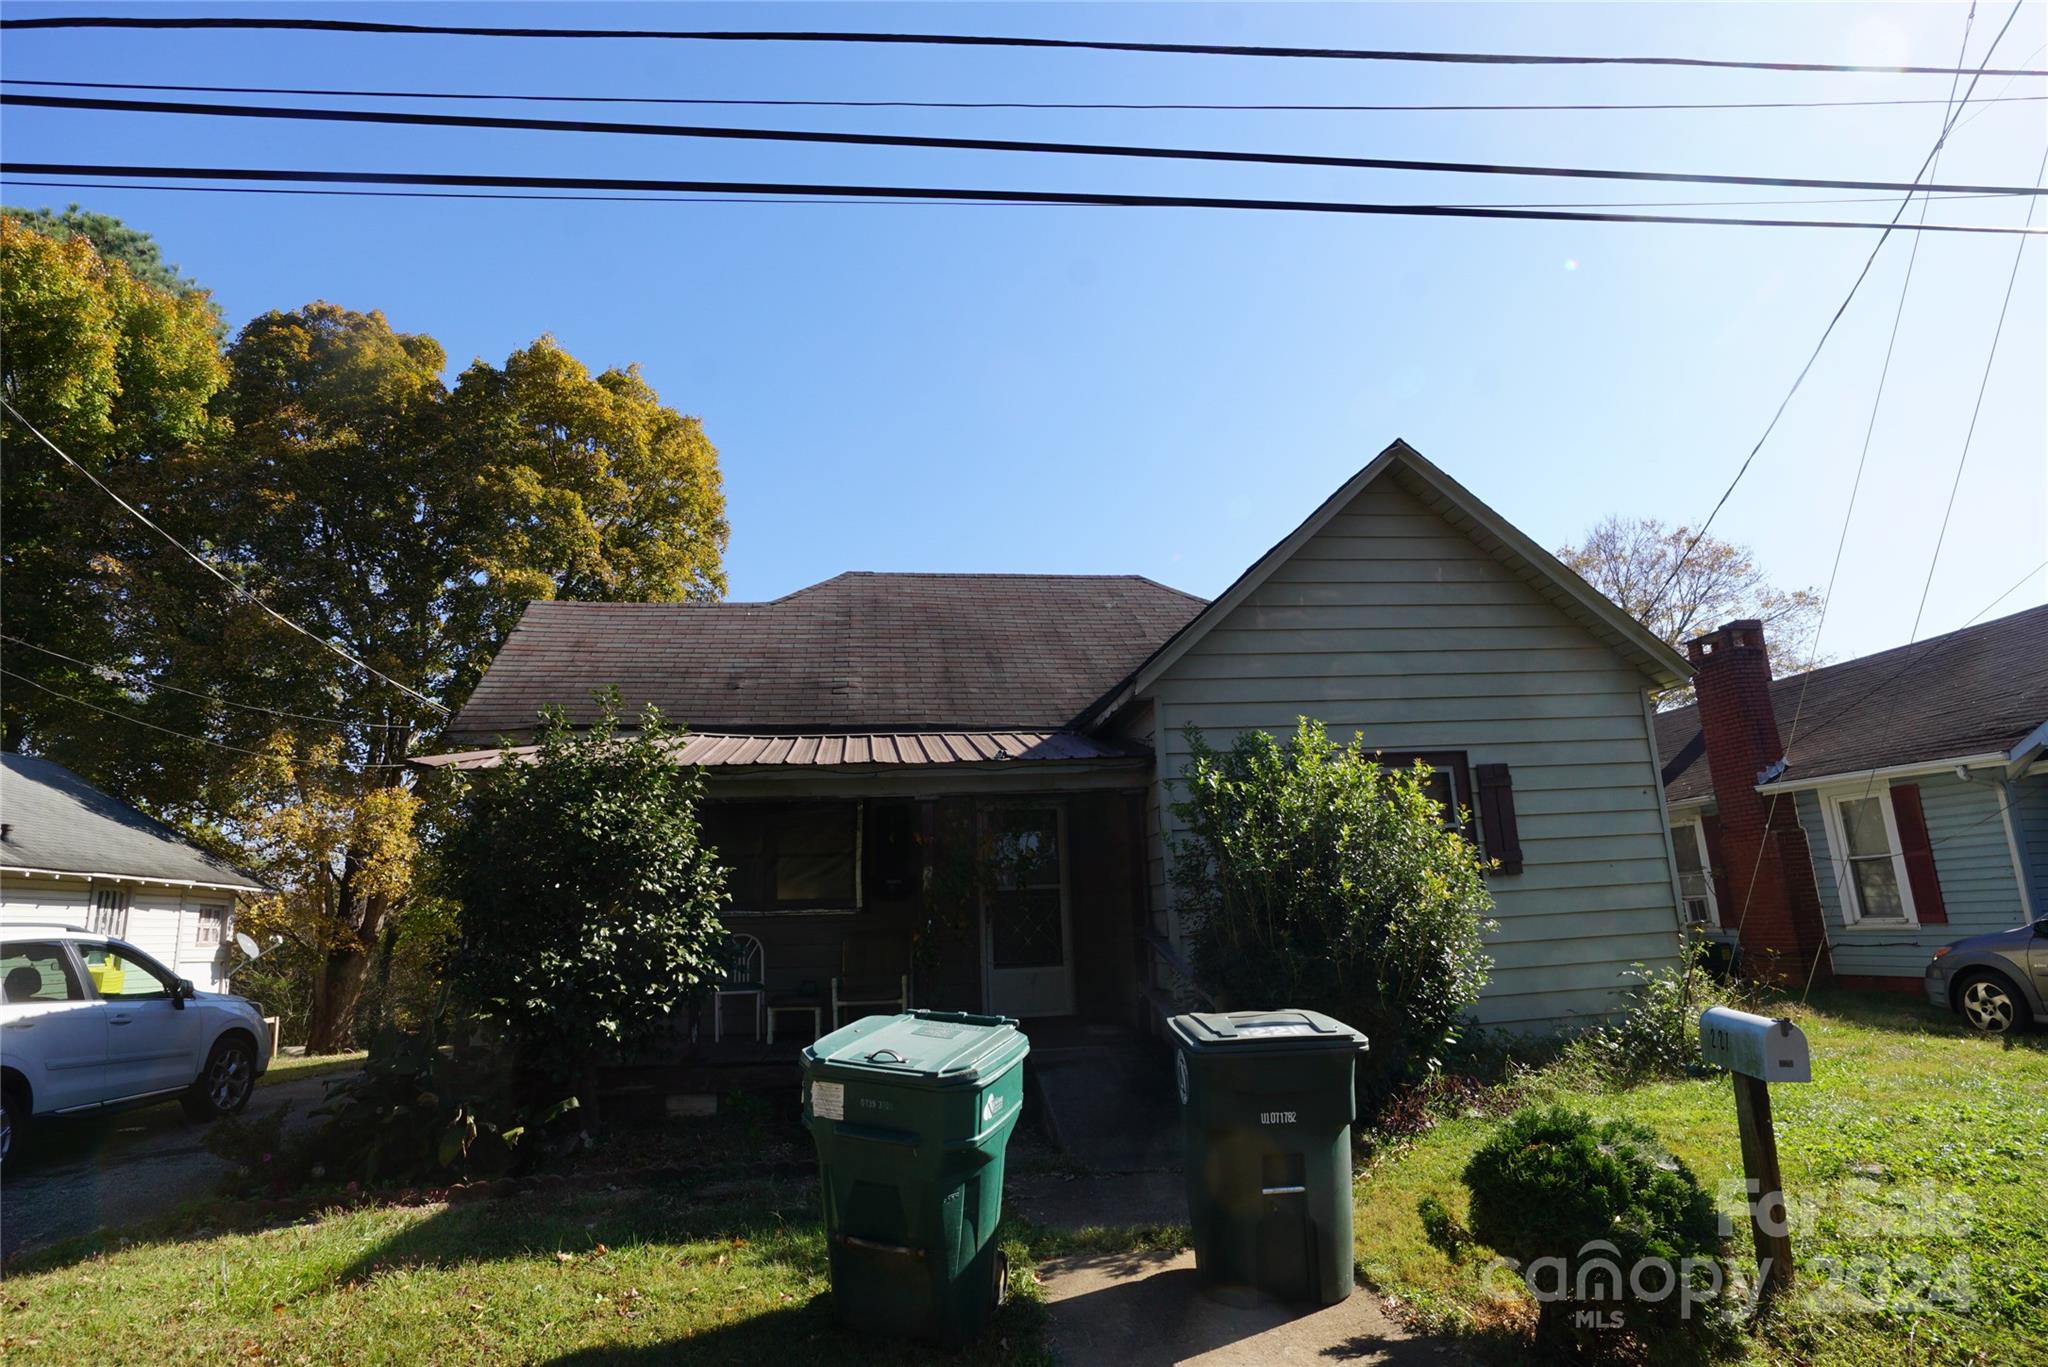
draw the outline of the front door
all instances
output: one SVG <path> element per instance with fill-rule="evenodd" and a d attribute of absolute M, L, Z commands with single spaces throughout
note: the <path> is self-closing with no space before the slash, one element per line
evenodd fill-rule
<path fill-rule="evenodd" d="M 1072 1014 L 1074 1007 L 1064 810 L 1055 804 L 1000 806 L 988 813 L 985 829 L 993 867 L 983 896 L 983 952 L 989 1011 L 1020 1017 Z"/>

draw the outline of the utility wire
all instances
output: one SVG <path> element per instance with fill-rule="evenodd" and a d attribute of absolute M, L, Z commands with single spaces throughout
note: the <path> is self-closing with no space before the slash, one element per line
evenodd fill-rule
<path fill-rule="evenodd" d="M 1894 231 L 1899 224 L 1874 221 L 1666 215 L 1585 211 L 1498 209 L 1450 205 L 1081 192 L 648 179 L 309 170 L 262 168 L 212 168 L 23 162 L 7 168 L 11 173 L 55 177 L 135 177 L 187 180 L 244 180 L 271 183 L 352 184 L 489 188 L 679 192 L 765 196 L 834 197 L 920 201 L 947 200 L 1011 203 L 1083 204 L 1122 207 L 1301 212 L 1373 216 L 1667 224 Z M 2042 235 L 2048 229 L 1966 224 L 1929 224 L 1905 230 L 1998 235 Z"/>
<path fill-rule="evenodd" d="M 449 715 L 449 709 L 424 694 L 378 670 L 338 645 L 310 631 L 273 609 L 258 596 L 232 579 L 212 563 L 192 550 L 105 484 L 89 469 L 73 458 L 28 420 L 6 399 L 0 397 L 0 408 L 13 417 L 30 433 L 132 516 L 155 532 L 232 590 L 275 620 L 328 650 L 358 669 L 395 688 L 442 715 Z"/>
<path fill-rule="evenodd" d="M 2013 293 L 2023 253 L 2016 252 L 2012 265 L 1964 440 L 1961 448 L 1926 580 L 1916 611 L 1913 629 L 1915 637 L 1923 614 L 1972 443 Z M 2044 151 L 2042 162 L 2037 174 L 2037 184 L 2048 178 L 2048 151 Z M 2027 225 L 2032 224 L 2034 204 L 2030 201 L 2028 206 Z"/>
<path fill-rule="evenodd" d="M 2039 195 L 2039 187 L 1908 182 L 1667 172 L 1150 146 L 630 122 L 549 119 L 405 111 L 220 104 L 24 94 L 0 91 L 0 106 L 249 119 L 525 131 L 852 146 L 956 150 L 1505 176 L 1875 191 Z"/>
<path fill-rule="evenodd" d="M 367 721 L 352 721 L 342 718 L 303 713 L 238 702 L 217 694 L 198 691 L 154 680 L 136 672 L 98 664 L 48 648 L 6 633 L 0 633 L 0 640 L 69 662 L 101 675 L 111 675 L 150 691 L 168 691 L 200 699 L 232 708 L 271 715 L 292 720 L 313 722 L 338 727 L 360 727 L 391 730 L 411 730 L 411 724 Z"/>
<path fill-rule="evenodd" d="M 1756 110 L 1909 106 L 1952 103 L 1952 98 L 1777 101 L 1621 103 L 1438 103 L 1392 104 L 1195 102 L 973 101 L 675 97 L 292 87 L 41 80 L 6 77 L 0 83 L 45 88 L 130 90 L 158 92 L 461 101 L 721 107 L 1055 111 L 1375 112 L 1620 112 Z M 1980 108 L 2002 103 L 2048 101 L 2048 95 L 1993 96 L 1975 101 Z"/>
<path fill-rule="evenodd" d="M 263 759 L 277 758 L 274 752 L 260 751 L 169 728 L 147 720 L 103 707 L 84 699 L 49 688 L 33 679 L 0 666 L 0 674 L 52 696 L 110 718 L 123 721 L 186 740 L 247 756 Z M 407 769 L 408 765 L 401 763 L 381 763 L 373 762 L 352 766 L 333 766 L 348 769 Z"/>
<path fill-rule="evenodd" d="M 1914 193 L 1909 191 L 1883 232 L 1778 407 L 1702 525 L 1681 554 L 1645 612 L 1645 618 L 1654 612 L 1774 431 L 1862 285 L 1886 242 L 1899 225 Z M 1984 59 L 1927 155 L 1914 179 L 1915 187 L 1929 173 L 1982 76 L 1989 70 L 1988 62 L 2026 1 L 2017 0 L 1988 48 Z M 1922 224 L 1910 230 L 1925 231 L 1928 225 Z"/>
<path fill-rule="evenodd" d="M 1821 337 L 1763 432 L 1745 459 L 1700 530 L 1690 541 L 1652 601 L 1651 612 L 1662 599 L 1749 467 L 1768 439 L 1869 273 L 1893 228 L 1887 228 L 1874 247 L 1843 301 L 1831 318 Z M 1941 129 L 1915 177 L 1916 184 L 1936 165 L 1941 151 L 1971 97 L 1984 70 L 2017 15 L 2024 0 L 2015 0 L 2014 7 L 1987 49 L 1978 73 L 1964 92 L 1960 104 L 1953 103 L 1954 81 L 1950 90 L 1951 104 L 1945 107 Z M 1766 812 L 1750 876 L 1744 894 L 1736 928 L 1738 944 L 1751 906 L 1766 846 L 1770 842 L 1781 795 L 1774 792 Z M 1974 21 L 1974 5 L 1966 17 L 1962 48 L 1958 58 L 1958 71 L 1967 49 L 1968 36 Z M 1896 228 L 1914 197 L 1910 190 L 1893 215 L 1892 224 Z M 1799 704 L 1795 712 L 1794 731 L 1803 710 L 1810 675 L 1802 684 Z M 1820 950 L 1816 950 L 1806 982 L 1809 990 L 1820 959 Z M 1826 929 L 1822 926 L 1822 946 L 1832 959 L 1832 949 Z M 1846 516 L 1841 537 L 1846 538 L 1848 524 Z M 1789 756 L 1789 739 L 1782 753 Z M 1879 386 L 1880 397 L 1884 381 L 1881 375 Z M 1838 541 L 1837 568 L 1839 564 L 1840 545 Z"/>
<path fill-rule="evenodd" d="M 1916 234 L 1912 241 L 1892 325 L 1836 547 L 1814 634 L 1808 648 L 1809 657 L 1817 656 L 1839 572 L 1898 337 L 1922 238 Z M 1782 753 L 1788 759 L 1797 738 L 1813 674 L 1811 669 L 1803 676 L 1794 713 Z M 1946 139 L 1959 117 L 1953 103 L 1959 78 L 1952 78 L 1941 122 L 1941 141 Z M 1965 58 L 1977 4 L 1972 0 L 1966 16 L 1957 64 Z M 1808 1000 L 1823 956 L 1815 953 L 1800 998 L 1802 1006 Z M 1823 926 L 1822 942 L 1833 973 L 1833 943 Z M 1920 202 L 1920 223 L 1925 223 L 1929 202 L 1924 195 Z M 1774 815 L 1780 794 L 1773 793 L 1766 827 Z M 1938 139 L 1934 167 L 1938 168 L 1940 143 Z"/>
<path fill-rule="evenodd" d="M 17 179 L 0 165 L 0 181 L 23 187 L 229 194 L 266 194 L 395 198 L 506 200 L 671 204 L 734 204 L 812 206 L 1029 208 L 1082 208 L 1109 207 L 1026 201 L 917 201 L 688 195 L 683 196 L 399 191 L 299 189 L 264 187 L 162 185 L 116 182 Z M 1855 203 L 1893 203 L 1895 196 L 1787 197 L 1751 200 L 1694 199 L 1674 201 L 1553 201 L 1464 204 L 1451 207 L 1499 209 L 1593 208 L 1742 207 Z M 1942 201 L 2005 199 L 2004 195 L 1957 194 L 1926 197 Z"/>
<path fill-rule="evenodd" d="M 361 34 L 546 39 L 652 40 L 723 42 L 763 42 L 1055 49 L 1140 53 L 1480 65 L 1563 66 L 1646 66 L 1826 73 L 1955 75 L 1954 68 L 1744 60 L 1664 56 L 1605 56 L 1462 52 L 1179 43 L 1011 36 L 880 32 L 604 29 L 412 24 L 379 21 L 278 17 L 59 16 L 0 20 L 0 31 L 65 29 L 222 30 L 276 30 Z M 1985 74 L 2043 76 L 2048 70 L 1994 69 Z"/>

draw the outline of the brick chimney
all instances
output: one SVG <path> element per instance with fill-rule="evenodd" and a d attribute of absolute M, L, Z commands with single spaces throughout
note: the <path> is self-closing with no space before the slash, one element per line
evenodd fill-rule
<path fill-rule="evenodd" d="M 1771 669 L 1761 621 L 1744 618 L 1687 642 L 1702 733 L 1718 811 L 1720 857 L 1733 904 L 1719 908 L 1724 928 L 1739 929 L 1744 973 L 1799 982 L 1831 972 L 1831 962 L 1814 969 L 1814 958 L 1825 954 L 1825 929 L 1808 845 L 1792 796 L 1769 797 L 1755 792 L 1756 786 L 1774 776 L 1783 754 L 1771 693 Z"/>

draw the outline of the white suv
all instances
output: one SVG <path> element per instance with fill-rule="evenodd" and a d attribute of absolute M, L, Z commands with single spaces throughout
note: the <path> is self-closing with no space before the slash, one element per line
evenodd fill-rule
<path fill-rule="evenodd" d="M 0 922 L 0 1161 L 31 1117 L 88 1112 L 178 1098 L 195 1120 L 239 1112 L 269 1062 L 269 1033 L 255 1005 L 229 994 L 203 993 L 124 941 L 58 923 Z"/>

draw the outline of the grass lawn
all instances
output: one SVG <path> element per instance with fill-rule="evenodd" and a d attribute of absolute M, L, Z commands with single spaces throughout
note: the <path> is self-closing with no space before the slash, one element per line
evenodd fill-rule
<path fill-rule="evenodd" d="M 744 1200 L 706 1203 L 682 1192 L 633 1189 L 592 1195 L 519 1198 L 451 1206 L 375 1207 L 329 1213 L 299 1224 L 241 1232 L 185 1231 L 165 1241 L 71 1246 L 10 1270 L 0 1348 L 9 1362 L 180 1361 L 309 1363 L 660 1362 L 761 1364 L 914 1363 L 946 1357 L 922 1346 L 849 1334 L 834 1324 L 814 1186 L 791 1183 L 767 1188 L 751 1183 Z M 1031 1268 L 1040 1259 L 1069 1251 L 1144 1248 L 1150 1236 L 1137 1232 L 1056 1234 L 1012 1221 L 999 1233 L 1012 1259 L 1012 1298 L 987 1336 L 953 1360 L 962 1364 L 1046 1362 L 1041 1336 L 1045 1314 Z"/>
<path fill-rule="evenodd" d="M 309 1078 L 358 1069 L 367 1057 L 367 1051 L 360 1050 L 346 1053 L 314 1056 L 280 1053 L 273 1057 L 269 1066 L 257 1083 L 258 1088 L 275 1083 Z"/>
<path fill-rule="evenodd" d="M 1752 1360 L 1773 1365 L 2048 1363 L 2048 1040 L 2038 1033 L 2005 1042 L 1973 1036 L 1948 1018 L 1905 998 L 1822 995 L 1811 1009 L 1788 1009 L 1812 1041 L 1814 1082 L 1771 1089 L 1800 1275 L 1797 1292 L 1748 1343 Z M 1356 1183 L 1358 1264 L 1371 1284 L 1407 1302 L 1427 1325 L 1470 1333 L 1482 1348 L 1499 1325 L 1521 1319 L 1526 1302 L 1516 1281 L 1488 1275 L 1484 1249 L 1455 1265 L 1427 1242 L 1415 1206 L 1434 1193 L 1462 1220 L 1468 1205 L 1460 1171 L 1497 1122 L 1471 1115 L 1446 1122 L 1373 1164 Z M 1568 1103 L 1602 1116 L 1626 1116 L 1649 1126 L 1715 1192 L 1736 1230 L 1734 1247 L 1746 1261 L 1751 1255 L 1731 1085 L 1725 1077 L 1606 1091 L 1558 1069 L 1535 1078 L 1527 1099 Z"/>
<path fill-rule="evenodd" d="M 1031 1268 L 1061 1253 L 1180 1247 L 1185 1230 L 1053 1232 L 1012 1219 L 998 1233 L 1011 1259 L 1011 1300 L 982 1341 L 952 1358 L 927 1347 L 846 1333 L 833 1320 L 816 1184 L 796 1177 L 722 1176 L 715 1172 L 686 1185 L 533 1195 L 460 1204 L 337 1209 L 294 1223 L 227 1228 L 201 1209 L 151 1230 L 99 1236 L 50 1249 L 9 1266 L 0 1307 L 0 1356 L 9 1362 L 483 1363 L 487 1362 L 816 1364 L 1045 1363 L 1043 1300 Z M 712 1128 L 757 1136 L 764 1151 L 783 1148 L 786 1128 L 748 1119 Z M 1035 1148 L 1027 1140 L 1018 1156 L 1033 1168 Z"/>

